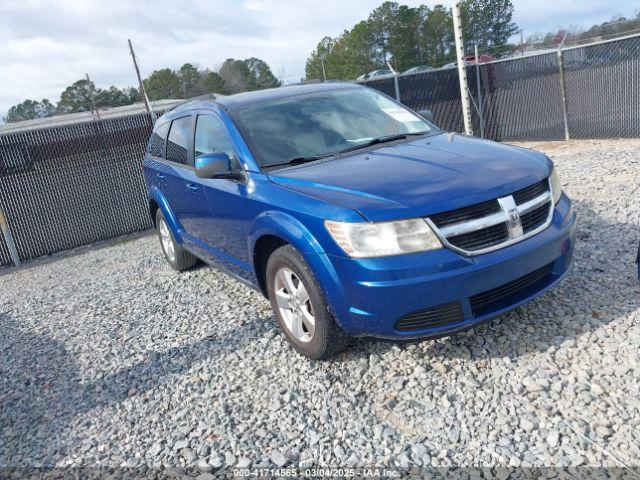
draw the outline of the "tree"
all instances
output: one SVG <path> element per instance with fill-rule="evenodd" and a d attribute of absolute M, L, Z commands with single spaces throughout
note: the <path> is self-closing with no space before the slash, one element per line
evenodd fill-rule
<path fill-rule="evenodd" d="M 176 98 L 183 98 L 180 86 L 180 79 L 176 72 L 166 67 L 165 69 L 157 70 L 143 80 L 144 87 L 148 97 L 152 100 L 156 100 Z"/>
<path fill-rule="evenodd" d="M 93 99 L 92 98 L 95 92 L 95 85 L 91 82 L 85 79 L 82 79 L 75 82 L 64 90 L 61 95 L 60 101 L 58 102 L 57 109 L 58 113 L 72 113 L 92 110 Z"/>
<path fill-rule="evenodd" d="M 307 79 L 323 79 L 326 72 L 326 64 L 325 66 L 325 70 L 323 70 L 323 64 L 327 62 L 331 51 L 335 43 L 334 39 L 328 36 L 326 36 L 319 42 L 315 49 L 306 60 L 305 72 Z"/>
<path fill-rule="evenodd" d="M 221 66 L 219 73 L 224 83 L 227 92 L 231 94 L 249 90 L 248 80 L 251 74 L 250 70 L 243 61 L 229 58 Z"/>
<path fill-rule="evenodd" d="M 185 63 L 178 72 L 180 95 L 181 98 L 189 98 L 200 95 L 204 93 L 201 88 L 200 77 L 200 73 L 196 67 L 189 63 Z"/>
<path fill-rule="evenodd" d="M 452 60 L 454 48 L 453 25 L 450 8 L 437 4 L 431 9 L 425 5 L 410 7 L 387 0 L 372 11 L 366 19 L 359 22 L 336 38 L 324 37 L 308 57 L 305 70 L 308 78 L 323 78 L 322 64 L 328 79 L 353 79 L 366 72 L 387 67 L 388 61 L 397 72 L 418 65 L 440 66 Z M 511 50 L 513 46 L 506 46 L 508 39 L 519 30 L 513 20 L 513 6 L 510 0 L 463 0 L 461 4 L 463 16 L 463 26 L 467 53 L 473 52 L 474 38 L 482 49 L 490 49 L 492 53 Z"/>
<path fill-rule="evenodd" d="M 441 5 L 436 5 L 433 9 L 424 13 L 421 28 L 421 50 L 425 59 L 427 64 L 433 67 L 438 67 L 448 62 L 453 50 L 454 39 L 453 34 L 453 22 L 450 9 L 446 8 Z"/>
<path fill-rule="evenodd" d="M 10 108 L 5 119 L 8 122 L 14 122 L 39 118 L 47 117 L 55 114 L 55 106 L 47 99 L 43 99 L 42 101 L 26 100 L 21 103 Z"/>
<path fill-rule="evenodd" d="M 216 72 L 208 70 L 203 70 L 200 74 L 199 82 L 200 84 L 200 88 L 203 93 L 218 93 L 222 94 L 226 93 L 224 82 L 219 74 Z"/>
<path fill-rule="evenodd" d="M 358 23 L 349 31 L 344 36 L 343 44 L 338 52 L 341 54 L 343 63 L 342 68 L 342 78 L 356 78 L 363 71 L 371 71 L 381 66 L 375 54 L 375 39 L 370 22 L 366 20 Z"/>
<path fill-rule="evenodd" d="M 177 71 L 169 68 L 156 70 L 143 81 L 148 96 L 152 100 L 175 98 L 189 98 L 208 93 L 218 93 L 225 94 L 280 86 L 267 63 L 258 58 L 253 57 L 243 60 L 227 59 L 218 73 L 208 69 L 201 70 L 190 63 L 185 63 Z M 120 88 L 112 86 L 107 89 L 97 89 L 93 83 L 83 78 L 75 82 L 64 90 L 56 107 L 46 98 L 41 101 L 27 100 L 10 108 L 6 117 L 6 122 L 12 122 L 48 116 L 58 113 L 68 113 L 88 111 L 93 108 L 94 100 L 97 108 L 116 107 L 131 104 L 141 100 L 138 90 L 132 87 Z"/>
<path fill-rule="evenodd" d="M 519 31 L 517 25 L 512 21 L 514 8 L 511 0 L 461 0 L 460 5 L 462 16 L 463 32 L 465 40 L 465 50 L 469 52 L 473 50 L 474 41 L 480 48 L 499 47 L 507 45 L 509 38 Z"/>
<path fill-rule="evenodd" d="M 252 90 L 277 87 L 281 84 L 274 75 L 266 62 L 258 58 L 254 57 L 244 60 L 244 62 L 250 72 L 249 89 Z"/>
<path fill-rule="evenodd" d="M 422 21 L 420 9 L 402 5 L 397 10 L 391 40 L 393 52 L 393 68 L 400 72 L 422 63 L 420 56 L 419 40 L 420 28 Z"/>
<path fill-rule="evenodd" d="M 139 93 L 137 89 L 131 87 L 120 89 L 114 86 L 112 86 L 105 90 L 100 89 L 96 91 L 95 98 L 96 104 L 99 108 L 108 107 L 115 107 L 129 105 L 139 100 Z"/>

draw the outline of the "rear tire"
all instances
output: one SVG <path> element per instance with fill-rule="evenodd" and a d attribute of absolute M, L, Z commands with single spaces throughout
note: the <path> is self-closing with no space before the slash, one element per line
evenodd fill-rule
<path fill-rule="evenodd" d="M 183 271 L 193 267 L 197 264 L 198 259 L 187 251 L 177 243 L 162 211 L 159 208 L 156 213 L 156 225 L 161 246 L 164 255 L 168 263 L 176 270 Z"/>
<path fill-rule="evenodd" d="M 274 251 L 268 260 L 265 276 L 268 294 L 276 319 L 287 339 L 300 354 L 315 360 L 328 358 L 344 350 L 350 341 L 350 337 L 339 327 L 329 309 L 328 304 L 311 270 L 299 253 L 290 245 L 286 245 Z"/>

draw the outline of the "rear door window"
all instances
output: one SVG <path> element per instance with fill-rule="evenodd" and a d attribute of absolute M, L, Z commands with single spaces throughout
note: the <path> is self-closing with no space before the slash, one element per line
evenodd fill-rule
<path fill-rule="evenodd" d="M 191 132 L 192 116 L 186 116 L 174 120 L 171 125 L 167 142 L 166 155 L 167 160 L 185 165 L 190 163 L 188 159 L 188 148 Z"/>
<path fill-rule="evenodd" d="M 165 157 L 164 156 L 164 146 L 170 123 L 166 121 L 166 123 L 156 126 L 153 131 L 150 139 L 148 145 L 148 153 L 153 156 L 161 158 Z"/>

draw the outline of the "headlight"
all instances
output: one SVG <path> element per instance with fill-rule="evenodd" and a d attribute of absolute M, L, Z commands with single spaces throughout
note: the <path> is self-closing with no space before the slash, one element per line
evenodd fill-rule
<path fill-rule="evenodd" d="M 554 167 L 550 176 L 551 192 L 553 200 L 553 204 L 556 205 L 559 201 L 561 197 L 562 193 L 562 188 L 559 177 L 556 171 L 555 167 Z"/>
<path fill-rule="evenodd" d="M 388 256 L 421 251 L 433 250 L 442 248 L 442 244 L 424 219 L 410 219 L 399 221 L 372 223 L 351 223 L 326 220 L 325 225 L 331 236 L 336 242 L 349 256 L 359 258 Z"/>

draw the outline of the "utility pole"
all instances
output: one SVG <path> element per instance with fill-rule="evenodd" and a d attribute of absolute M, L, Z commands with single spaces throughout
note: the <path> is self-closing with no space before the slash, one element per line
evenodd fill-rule
<path fill-rule="evenodd" d="M 145 103 L 146 110 L 150 115 L 154 125 L 156 121 L 156 116 L 154 111 L 152 110 L 149 99 L 147 96 L 140 73 L 136 57 L 133 49 L 132 44 L 130 39 L 128 39 L 128 43 L 134 66 L 139 83 L 139 89 Z"/>
<path fill-rule="evenodd" d="M 460 8 L 458 3 L 453 3 L 452 12 L 454 28 L 454 33 L 458 70 L 463 116 L 465 132 L 468 135 L 473 135 L 469 95 L 467 84 L 466 67 L 464 57 L 464 45 L 462 29 L 461 14 Z"/>
<path fill-rule="evenodd" d="M 97 121 L 100 121 L 100 117 L 97 105 L 95 99 L 95 90 L 94 86 L 91 82 L 89 75 L 85 74 L 88 85 L 90 89 L 91 100 L 92 104 L 92 112 L 96 118 Z"/>

